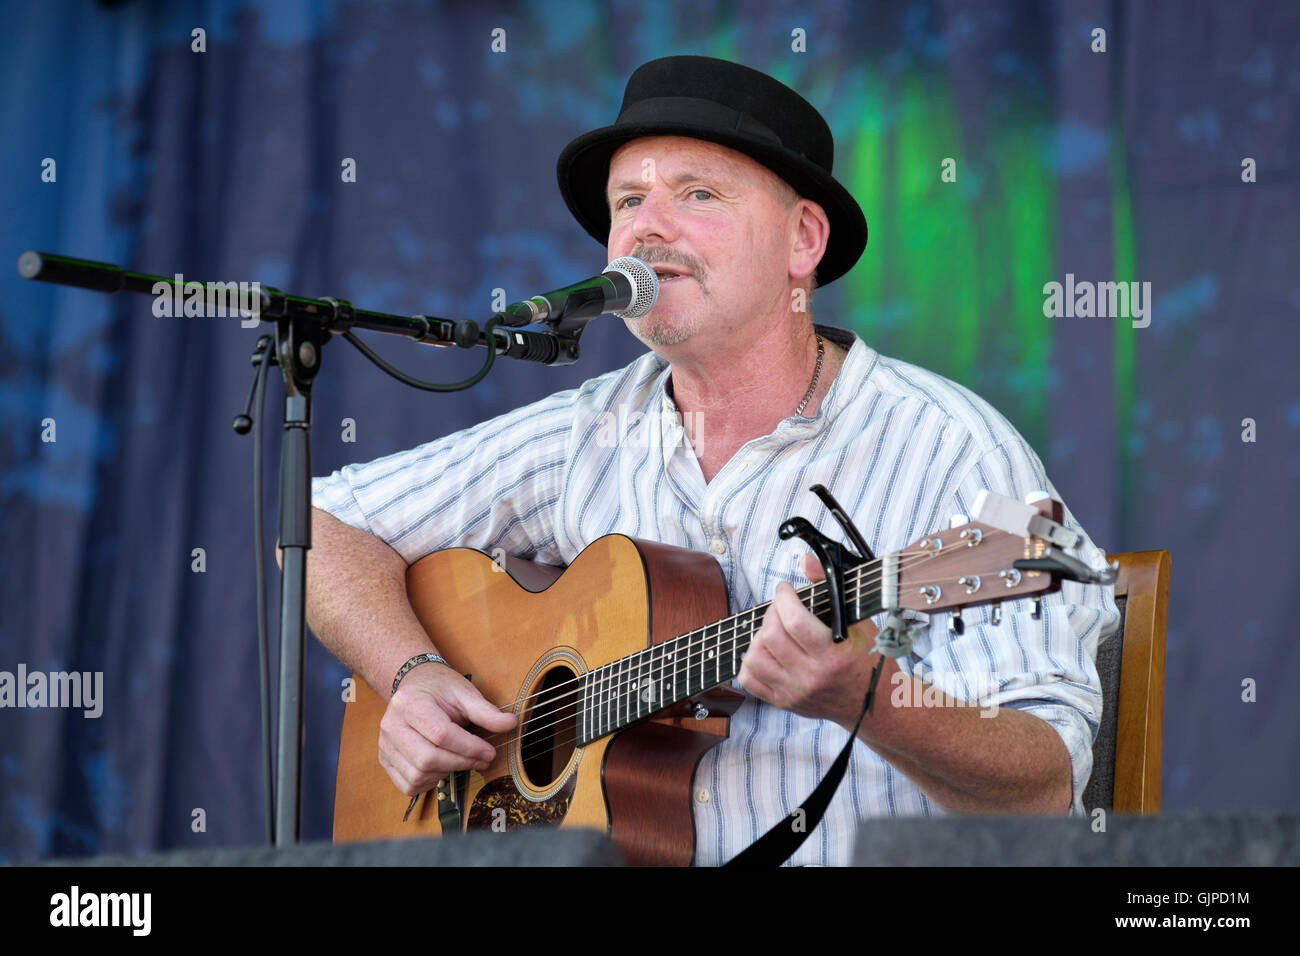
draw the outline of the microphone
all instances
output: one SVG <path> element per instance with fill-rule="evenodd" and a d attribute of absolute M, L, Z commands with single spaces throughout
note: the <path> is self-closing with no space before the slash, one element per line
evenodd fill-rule
<path fill-rule="evenodd" d="M 590 318 L 609 312 L 621 318 L 638 318 L 648 313 L 657 301 L 658 280 L 651 268 L 640 259 L 625 255 L 611 262 L 601 275 L 506 306 L 497 316 L 503 325 L 514 327 L 540 322 L 557 325 L 564 319 Z"/>

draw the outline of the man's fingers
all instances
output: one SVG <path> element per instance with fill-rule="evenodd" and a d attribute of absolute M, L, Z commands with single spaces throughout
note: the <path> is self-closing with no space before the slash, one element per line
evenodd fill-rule
<path fill-rule="evenodd" d="M 476 762 L 464 756 L 440 749 L 430 741 L 403 716 L 390 708 L 381 721 L 379 744 L 380 750 L 397 759 L 398 769 L 412 779 L 420 775 L 441 774 L 463 768 Z"/>
<path fill-rule="evenodd" d="M 379 745 L 379 761 L 399 789 L 410 796 L 428 791 L 451 772 L 464 766 L 463 758 L 436 749 L 411 727 L 402 724 L 393 730 L 381 730 Z"/>
<path fill-rule="evenodd" d="M 788 709 L 788 700 L 777 691 L 789 678 L 792 669 L 771 653 L 770 642 L 766 633 L 761 641 L 756 641 L 755 645 L 744 657 L 741 669 L 738 675 L 738 682 L 746 692 L 776 706 Z"/>
<path fill-rule="evenodd" d="M 815 554 L 810 551 L 805 553 L 803 557 L 805 575 L 813 582 L 817 582 L 823 580 L 825 576 L 820 563 Z"/>
<path fill-rule="evenodd" d="M 478 767 L 491 762 L 495 756 L 495 749 L 480 738 L 452 721 L 452 717 L 426 697 L 419 696 L 404 699 L 394 718 L 404 722 L 428 743 L 459 758 L 467 765 Z M 407 747 L 407 753 L 412 754 L 411 749 Z"/>
<path fill-rule="evenodd" d="M 380 744 L 378 754 L 379 762 L 399 790 L 408 795 L 412 795 L 429 790 L 439 777 L 420 772 L 393 743 L 392 739 L 381 732 Z"/>
<path fill-rule="evenodd" d="M 820 653 L 830 641 L 830 629 L 813 615 L 798 597 L 792 586 L 784 581 L 777 585 L 777 590 L 769 612 L 775 611 L 779 630 L 795 648 L 805 654 Z M 778 648 L 777 657 L 783 648 Z"/>
<path fill-rule="evenodd" d="M 466 720 L 490 732 L 499 733 L 512 729 L 517 724 L 514 714 L 504 711 L 487 701 L 478 690 L 469 684 L 457 699 Z"/>

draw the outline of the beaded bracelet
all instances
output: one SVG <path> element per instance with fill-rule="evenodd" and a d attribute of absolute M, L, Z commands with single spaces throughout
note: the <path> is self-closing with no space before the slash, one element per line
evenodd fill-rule
<path fill-rule="evenodd" d="M 400 667 L 393 681 L 391 693 L 395 694 L 403 677 L 418 665 L 429 662 L 447 665 L 447 661 L 436 653 L 424 653 L 411 658 Z"/>

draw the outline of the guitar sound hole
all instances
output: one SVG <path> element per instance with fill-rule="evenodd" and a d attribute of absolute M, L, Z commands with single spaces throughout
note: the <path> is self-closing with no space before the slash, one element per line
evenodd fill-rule
<path fill-rule="evenodd" d="M 576 714 L 579 697 L 575 675 L 568 667 L 559 666 L 547 672 L 533 690 L 533 706 L 526 713 L 520 732 L 520 761 L 528 783 L 539 789 L 545 788 L 558 778 L 568 763 L 576 745 Z"/>

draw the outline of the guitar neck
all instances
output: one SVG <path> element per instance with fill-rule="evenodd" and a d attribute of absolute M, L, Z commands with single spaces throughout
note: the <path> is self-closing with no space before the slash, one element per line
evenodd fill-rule
<path fill-rule="evenodd" d="M 732 680 L 738 674 L 743 657 L 762 623 L 770 602 L 717 621 L 592 670 L 581 676 L 577 719 L 580 745 L 624 728 L 655 713 Z M 874 562 L 844 572 L 850 624 L 881 611 L 880 563 Z M 829 588 L 823 581 L 795 592 L 805 606 L 828 626 L 832 616 Z"/>

